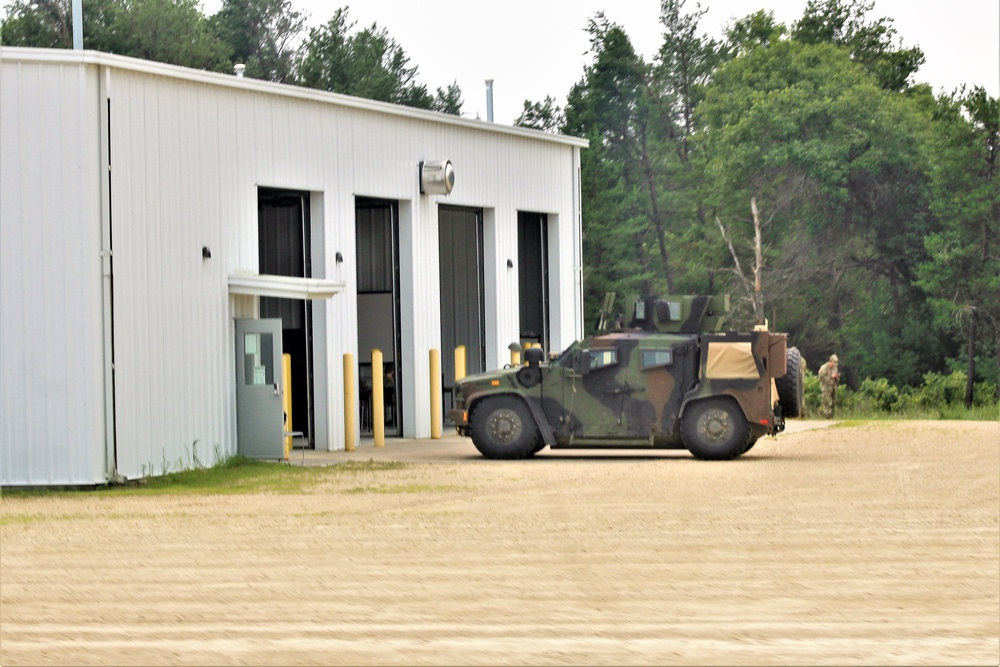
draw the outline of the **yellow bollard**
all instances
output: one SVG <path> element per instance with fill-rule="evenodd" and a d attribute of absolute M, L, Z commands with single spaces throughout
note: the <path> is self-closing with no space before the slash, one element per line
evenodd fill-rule
<path fill-rule="evenodd" d="M 431 439 L 440 439 L 443 420 L 442 413 L 442 406 L 441 383 L 442 379 L 440 361 L 440 351 L 436 349 L 431 349 L 429 353 L 430 379 Z"/>
<path fill-rule="evenodd" d="M 377 349 L 373 349 L 371 353 L 372 383 L 372 394 L 371 392 L 374 447 L 385 447 L 384 395 L 384 382 L 383 353 Z"/>
<path fill-rule="evenodd" d="M 455 348 L 454 355 L 455 381 L 456 383 L 461 380 L 466 376 L 466 345 L 460 345 Z"/>
<path fill-rule="evenodd" d="M 520 360 L 522 348 L 520 344 L 515 342 L 516 343 L 512 343 L 507 347 L 510 351 L 510 365 L 515 367 L 520 365 Z"/>
<path fill-rule="evenodd" d="M 285 433 L 293 432 L 292 414 L 291 355 L 286 353 L 282 355 L 283 369 L 283 380 L 284 394 L 282 398 L 285 418 L 283 428 Z M 291 435 L 284 435 L 284 459 L 289 461 L 289 455 L 293 445 L 293 439 Z"/>
<path fill-rule="evenodd" d="M 346 352 L 343 357 L 344 395 L 344 427 L 345 451 L 351 452 L 355 451 L 355 405 L 354 382 L 354 355 Z"/>

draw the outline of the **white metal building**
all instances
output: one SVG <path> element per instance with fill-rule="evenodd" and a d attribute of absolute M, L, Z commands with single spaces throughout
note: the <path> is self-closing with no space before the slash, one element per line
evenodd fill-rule
<path fill-rule="evenodd" d="M 0 485 L 95 484 L 205 465 L 244 450 L 244 440 L 257 431 L 237 396 L 244 385 L 278 394 L 280 378 L 265 357 L 281 347 L 293 357 L 294 426 L 315 449 L 344 449 L 344 353 L 356 355 L 354 422 L 370 429 L 370 349 L 382 349 L 391 374 L 386 394 L 387 434 L 421 438 L 431 435 L 428 350 L 441 349 L 446 403 L 454 345 L 467 344 L 470 372 L 504 365 L 510 342 L 531 340 L 559 350 L 581 335 L 579 152 L 585 141 L 305 89 L 85 51 L 5 48 L 0 53 Z M 420 165 L 450 159 L 456 178 L 451 194 L 423 194 Z M 256 324 L 276 323 L 276 332 L 255 330 Z"/>

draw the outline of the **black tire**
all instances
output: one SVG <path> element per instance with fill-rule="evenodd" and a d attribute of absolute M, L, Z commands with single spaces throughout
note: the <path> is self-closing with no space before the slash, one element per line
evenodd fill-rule
<path fill-rule="evenodd" d="M 692 404 L 686 409 L 681 421 L 680 431 L 683 444 L 696 458 L 704 460 L 727 460 L 736 458 L 747 450 L 750 440 L 750 432 L 749 425 L 742 411 L 734 401 L 726 399 L 709 399 Z"/>
<path fill-rule="evenodd" d="M 475 406 L 470 416 L 470 428 L 474 446 L 486 457 L 492 459 L 522 459 L 532 455 L 541 449 L 540 444 L 544 446 L 539 431 L 527 406 L 522 399 L 512 396 L 497 396 L 484 399 Z"/>
<path fill-rule="evenodd" d="M 745 453 L 752 449 L 753 447 L 756 443 L 758 439 L 758 437 L 751 436 L 749 439 L 748 443 L 744 452 Z"/>
<path fill-rule="evenodd" d="M 805 417 L 804 390 L 804 379 L 805 363 L 798 349 L 792 346 L 787 351 L 787 371 L 784 376 L 775 380 L 783 417 Z"/>

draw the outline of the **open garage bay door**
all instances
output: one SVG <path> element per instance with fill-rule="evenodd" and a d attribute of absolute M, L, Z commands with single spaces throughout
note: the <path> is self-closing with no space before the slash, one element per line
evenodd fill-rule
<path fill-rule="evenodd" d="M 459 345 L 465 345 L 467 350 L 467 370 L 469 374 L 485 371 L 485 319 L 483 262 L 483 209 L 440 206 L 439 211 L 439 238 L 442 344 L 441 361 L 445 402 L 450 401 L 454 380 L 454 348 Z M 449 405 L 445 404 L 445 415 Z"/>

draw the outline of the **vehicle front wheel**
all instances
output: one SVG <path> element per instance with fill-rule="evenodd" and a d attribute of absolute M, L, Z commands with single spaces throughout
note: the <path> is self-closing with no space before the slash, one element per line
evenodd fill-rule
<path fill-rule="evenodd" d="M 698 402 L 692 405 L 685 411 L 680 428 L 683 444 L 696 458 L 707 460 L 728 460 L 738 457 L 747 450 L 750 438 L 749 425 L 739 407 L 731 400 L 712 399 Z"/>
<path fill-rule="evenodd" d="M 521 459 L 532 455 L 541 449 L 541 436 L 528 408 L 522 399 L 511 396 L 498 396 L 485 399 L 476 405 L 470 415 L 470 428 L 474 445 L 486 457 L 492 459 Z"/>

